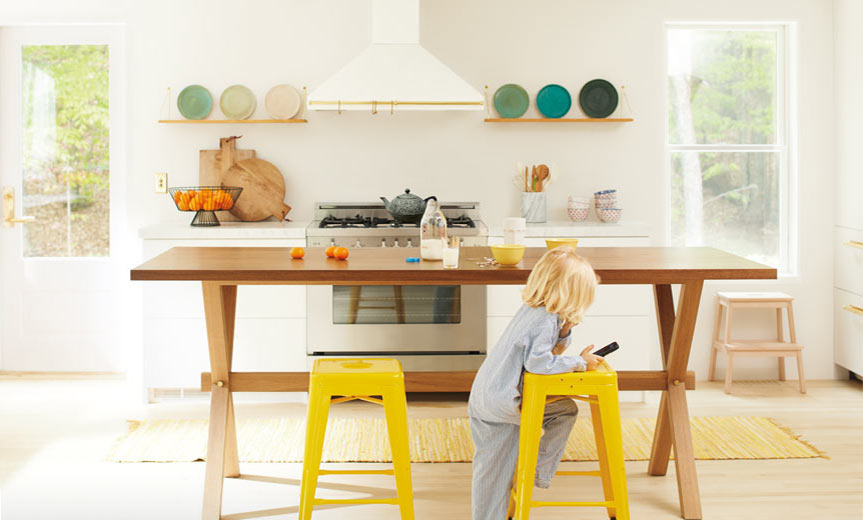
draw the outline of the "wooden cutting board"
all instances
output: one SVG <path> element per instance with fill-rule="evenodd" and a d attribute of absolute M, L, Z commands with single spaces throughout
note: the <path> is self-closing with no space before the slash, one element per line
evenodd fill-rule
<path fill-rule="evenodd" d="M 222 175 L 221 182 L 222 186 L 238 186 L 243 187 L 243 191 L 230 213 L 243 221 L 260 221 L 272 216 L 278 221 L 283 220 L 291 208 L 284 203 L 286 189 L 283 175 L 272 163 L 258 158 L 251 158 L 236 162 Z"/>
<path fill-rule="evenodd" d="M 201 150 L 199 158 L 199 186 L 222 186 L 222 177 L 225 172 L 238 161 L 255 158 L 257 154 L 255 150 L 236 149 L 236 141 L 242 136 L 233 136 L 220 139 L 220 150 Z M 220 212 L 218 218 L 222 221 L 239 221 L 237 217 L 227 212 Z"/>

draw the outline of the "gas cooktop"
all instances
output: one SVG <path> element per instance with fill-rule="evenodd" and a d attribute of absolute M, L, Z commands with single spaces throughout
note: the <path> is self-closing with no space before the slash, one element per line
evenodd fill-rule
<path fill-rule="evenodd" d="M 414 246 L 419 237 L 419 224 L 395 221 L 382 203 L 315 203 L 315 220 L 306 228 L 307 244 L 311 246 L 334 244 L 365 247 L 387 245 Z M 488 231 L 480 218 L 479 203 L 475 202 L 441 203 L 442 210 L 447 219 L 447 235 L 465 237 L 471 239 L 464 245 L 486 245 Z"/>

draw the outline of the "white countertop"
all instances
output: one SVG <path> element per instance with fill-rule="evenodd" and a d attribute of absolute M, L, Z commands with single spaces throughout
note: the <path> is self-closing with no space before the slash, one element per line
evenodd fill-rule
<path fill-rule="evenodd" d="M 614 224 L 595 221 L 574 222 L 566 221 L 550 221 L 543 223 L 527 223 L 524 237 L 571 237 L 575 238 L 588 237 L 646 237 L 650 235 L 647 223 L 633 222 L 621 222 Z M 496 226 L 489 226 L 489 236 L 503 236 L 503 228 L 501 224 Z"/>
<path fill-rule="evenodd" d="M 194 227 L 190 225 L 179 225 L 175 223 L 163 223 L 151 225 L 140 229 L 139 234 L 140 238 L 148 240 L 205 239 L 305 239 L 305 228 L 309 225 L 309 221 L 286 221 L 282 222 L 268 221 L 261 222 L 222 222 L 220 226 L 206 227 Z"/>
<path fill-rule="evenodd" d="M 139 229 L 140 238 L 148 240 L 207 239 L 304 239 L 308 221 L 287 221 L 283 222 L 265 221 L 263 222 L 223 222 L 220 226 L 208 227 L 193 227 L 187 224 L 167 223 L 155 224 Z M 558 221 L 551 221 L 544 223 L 528 223 L 524 237 L 646 237 L 650 235 L 648 225 L 644 223 L 624 222 L 613 224 L 591 221 L 580 222 Z M 503 236 L 503 226 L 489 227 L 489 236 L 498 237 Z"/>

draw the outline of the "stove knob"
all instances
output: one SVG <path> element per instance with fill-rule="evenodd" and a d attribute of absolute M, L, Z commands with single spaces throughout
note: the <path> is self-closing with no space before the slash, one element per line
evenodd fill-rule
<path fill-rule="evenodd" d="M 386 239 L 382 237 L 380 247 L 384 248 L 387 247 Z"/>
<path fill-rule="evenodd" d="M 393 247 L 396 248 L 400 247 L 398 240 L 399 239 L 394 239 L 392 248 Z"/>
<path fill-rule="evenodd" d="M 334 247 L 336 245 L 334 239 L 331 239 L 330 244 L 331 247 Z"/>
<path fill-rule="evenodd" d="M 357 248 L 361 248 L 362 246 L 361 240 L 357 239 L 355 244 L 354 247 Z"/>
<path fill-rule="evenodd" d="M 412 243 L 412 239 L 409 238 L 407 241 L 407 243 L 406 247 L 413 247 Z"/>

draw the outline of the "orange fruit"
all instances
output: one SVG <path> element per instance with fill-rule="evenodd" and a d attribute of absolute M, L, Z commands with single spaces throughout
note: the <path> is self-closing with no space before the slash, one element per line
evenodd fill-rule
<path fill-rule="evenodd" d="M 325 253 L 327 257 L 332 258 L 335 256 L 335 251 L 337 248 L 337 246 L 330 246 L 326 248 Z"/>
<path fill-rule="evenodd" d="M 333 253 L 334 253 L 335 258 L 340 259 L 338 260 L 343 260 L 347 259 L 349 255 L 349 251 L 347 248 L 343 247 L 336 247 Z"/>
<path fill-rule="evenodd" d="M 290 250 L 290 256 L 294 259 L 301 259 L 305 256 L 305 252 L 304 248 L 300 247 L 295 247 Z"/>

